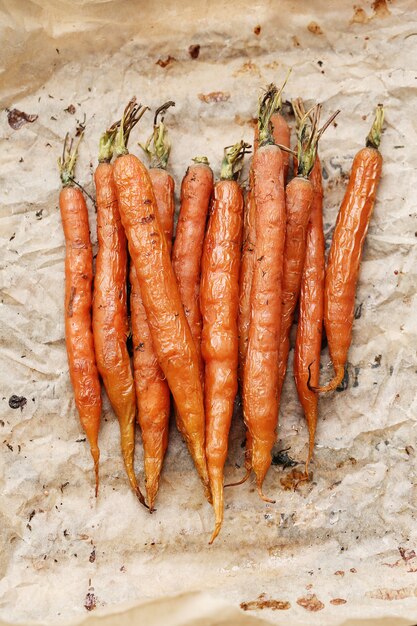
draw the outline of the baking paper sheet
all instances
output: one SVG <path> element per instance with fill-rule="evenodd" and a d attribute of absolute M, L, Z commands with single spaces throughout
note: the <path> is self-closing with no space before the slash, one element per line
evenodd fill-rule
<path fill-rule="evenodd" d="M 0 176 L 1 235 L 0 558 L 0 617 L 4 622 L 56 624 L 85 620 L 102 624 L 255 624 L 257 619 L 288 626 L 357 624 L 412 624 L 417 622 L 416 454 L 417 320 L 416 316 L 417 220 L 415 196 L 417 14 L 414 0 L 370 1 L 318 0 L 309 3 L 236 0 L 225 4 L 219 0 L 200 2 L 2 0 L 0 20 L 2 85 Z M 325 116 L 340 108 L 337 125 L 326 132 L 320 149 L 325 178 L 325 227 L 328 243 L 354 154 L 363 145 L 377 102 L 386 104 L 386 123 L 381 148 L 384 159 L 383 179 L 365 247 L 357 299 L 358 311 L 349 358 L 349 388 L 322 399 L 312 482 L 294 491 L 284 491 L 280 482 L 291 470 L 272 466 L 264 491 L 277 497 L 275 506 L 259 501 L 252 482 L 227 491 L 223 532 L 212 547 L 207 545 L 214 520 L 185 447 L 173 426 L 156 512 L 152 517 L 140 507 L 128 487 L 120 455 L 118 425 L 106 399 L 101 432 L 101 489 L 98 501 L 94 499 L 91 460 L 77 416 L 67 370 L 63 320 L 64 244 L 58 207 L 59 179 L 56 164 L 65 134 L 86 120 L 76 179 L 92 194 L 99 135 L 133 94 L 152 108 L 171 98 L 177 103 L 166 117 L 173 144 L 171 168 L 178 184 L 192 156 L 206 153 L 217 175 L 224 146 L 242 139 L 250 141 L 259 90 L 270 81 L 281 82 L 290 66 L 294 69 L 284 95 L 322 101 Z M 276 452 L 290 446 L 289 455 L 301 463 L 306 457 L 307 433 L 290 374 L 285 385 Z M 226 480 L 237 480 L 242 474 L 244 429 L 238 414 L 231 435 Z M 39 116 L 16 131 L 9 126 L 7 108 Z M 132 152 L 151 130 L 149 113 L 131 139 Z M 142 453 L 139 433 L 135 465 L 143 485 Z M 23 408 L 10 409 L 9 398 L 14 394 L 28 399 Z M 92 239 L 96 242 L 94 205 L 89 201 Z M 327 351 L 323 353 L 323 379 L 330 376 Z M 199 56 L 193 60 L 188 47 L 200 45 Z M 222 92 L 218 102 L 210 102 L 212 92 Z"/>

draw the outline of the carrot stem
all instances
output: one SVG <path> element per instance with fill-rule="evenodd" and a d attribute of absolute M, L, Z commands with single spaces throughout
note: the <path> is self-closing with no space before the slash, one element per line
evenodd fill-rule
<path fill-rule="evenodd" d="M 130 134 L 131 131 L 148 109 L 148 106 L 136 105 L 136 99 L 134 96 L 129 102 L 124 111 L 114 142 L 114 152 L 117 157 L 128 154 L 127 146 Z"/>
<path fill-rule="evenodd" d="M 221 172 L 220 176 L 222 180 L 237 180 L 243 165 L 244 154 L 249 153 L 251 146 L 243 141 L 241 141 L 231 146 L 229 146 L 224 149 L 224 156 L 221 167 Z"/>
<path fill-rule="evenodd" d="M 259 147 L 270 144 L 274 144 L 273 131 L 271 120 L 272 115 L 281 109 L 282 105 L 282 93 L 285 86 L 291 73 L 291 68 L 279 90 L 272 82 L 267 88 L 264 95 L 259 104 L 258 122 L 259 134 Z"/>
<path fill-rule="evenodd" d="M 157 168 L 166 169 L 168 162 L 171 149 L 171 143 L 168 138 L 168 132 L 164 123 L 164 114 L 171 106 L 175 106 L 175 102 L 171 101 L 168 101 L 157 109 L 155 113 L 153 131 L 145 145 L 139 144 L 149 158 L 151 168 Z M 160 121 L 158 124 L 158 117 L 160 115 Z"/>
<path fill-rule="evenodd" d="M 372 147 L 378 150 L 380 145 L 382 130 L 384 119 L 384 109 L 382 104 L 378 104 L 376 109 L 375 116 L 371 129 L 366 139 L 366 147 Z"/>
<path fill-rule="evenodd" d="M 73 139 L 69 140 L 69 134 L 67 133 L 65 137 L 62 156 L 58 160 L 58 164 L 61 180 L 64 187 L 71 186 L 73 179 L 74 171 L 78 155 L 78 151 L 80 143 L 83 137 L 84 131 L 80 134 L 79 140 L 73 149 Z"/>
<path fill-rule="evenodd" d="M 205 156 L 197 156 L 193 158 L 192 161 L 197 164 L 204 164 L 210 166 L 208 158 Z"/>

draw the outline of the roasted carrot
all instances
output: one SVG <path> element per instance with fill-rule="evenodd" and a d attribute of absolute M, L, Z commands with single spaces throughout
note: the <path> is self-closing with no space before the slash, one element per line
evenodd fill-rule
<path fill-rule="evenodd" d="M 183 309 L 164 232 L 159 220 L 156 202 L 151 180 L 146 168 L 138 158 L 128 153 L 126 146 L 126 131 L 133 123 L 121 125 L 115 144 L 115 152 L 118 156 L 113 171 L 122 222 L 127 236 L 130 255 L 135 269 L 156 355 L 172 392 L 178 413 L 178 426 L 184 437 L 206 491 L 206 497 L 211 498 L 205 453 L 205 424 L 203 394 L 199 373 L 197 353 Z M 139 115 L 137 105 L 132 101 L 125 112 L 123 120 L 135 120 Z"/>
<path fill-rule="evenodd" d="M 68 145 L 68 135 L 64 144 L 63 155 L 59 162 L 60 174 L 63 187 L 59 197 L 59 203 L 66 245 L 65 268 L 65 326 L 66 344 L 71 382 L 74 390 L 75 402 L 79 415 L 81 424 L 86 434 L 94 462 L 95 476 L 95 494 L 97 498 L 99 483 L 99 458 L 98 437 L 102 405 L 100 384 L 94 349 L 91 315 L 92 299 L 93 260 L 90 236 L 87 206 L 81 190 L 74 185 L 73 178 L 78 146 L 72 151 L 72 141 Z"/>
<path fill-rule="evenodd" d="M 198 355 L 200 375 L 204 382 L 203 363 L 201 355 L 201 338 L 202 320 L 199 301 L 201 260 L 206 223 L 209 205 L 213 189 L 213 174 L 206 157 L 197 157 L 187 171 L 182 182 L 181 191 L 181 202 L 172 257 L 172 262 L 178 285 L 181 299 Z"/>
<path fill-rule="evenodd" d="M 251 167 L 249 178 L 249 188 L 245 200 L 241 269 L 239 285 L 239 314 L 238 321 L 239 343 L 239 366 L 238 370 L 240 385 L 243 385 L 243 372 L 247 349 L 250 318 L 250 298 L 255 257 L 255 204 L 253 196 L 253 176 Z M 272 135 L 275 143 L 290 148 L 290 128 L 280 110 L 282 106 L 282 90 L 275 103 L 277 108 L 271 115 Z M 241 480 L 228 486 L 237 485 L 246 481 L 251 471 L 251 438 L 248 430 L 246 436 L 245 464 L 246 476 Z M 282 151 L 284 174 L 284 182 L 287 178 L 289 166 L 289 152 Z M 258 148 L 259 140 L 259 126 L 256 124 L 254 136 L 254 152 Z"/>
<path fill-rule="evenodd" d="M 203 322 L 201 347 L 205 374 L 206 456 L 215 516 L 215 526 L 210 543 L 216 538 L 222 525 L 224 505 L 223 500 L 223 474 L 228 448 L 228 439 L 237 387 L 238 345 L 238 333 L 237 326 L 240 260 L 243 214 L 243 195 L 237 179 L 245 152 L 249 146 L 242 141 L 234 146 L 225 149 L 220 180 L 214 185 L 214 192 L 204 244 L 201 266 L 201 280 L 200 303 Z"/>
<path fill-rule="evenodd" d="M 99 162 L 94 175 L 96 192 L 98 248 L 94 286 L 92 325 L 97 366 L 111 404 L 119 421 L 121 436 L 121 446 L 124 463 L 131 487 L 141 502 L 145 504 L 143 496 L 139 488 L 134 471 L 135 426 L 136 404 L 134 384 L 129 355 L 126 342 L 129 331 L 128 324 L 126 284 L 127 272 L 127 244 L 117 205 L 116 191 L 113 180 L 113 167 L 110 162 L 113 155 L 113 143 L 117 129 L 116 124 L 101 137 L 99 149 Z"/>
<path fill-rule="evenodd" d="M 316 429 L 318 417 L 318 395 L 309 389 L 308 384 L 309 374 L 313 385 L 318 385 L 319 381 L 320 359 L 322 336 L 324 296 L 325 244 L 324 238 L 322 209 L 323 197 L 321 163 L 317 154 L 310 178 L 313 188 L 313 197 L 309 224 L 307 229 L 306 250 L 299 301 L 299 312 L 294 357 L 294 376 L 299 399 L 305 415 L 309 434 L 309 443 L 305 473 L 308 478 L 309 463 L 313 454 Z"/>
<path fill-rule="evenodd" d="M 252 282 L 250 307 L 251 311 L 247 352 L 244 366 L 243 397 L 244 420 L 249 431 L 252 445 L 252 467 L 255 473 L 258 492 L 263 499 L 267 500 L 262 491 L 263 482 L 271 462 L 271 451 L 275 442 L 278 410 L 277 395 L 278 373 L 278 353 L 281 316 L 281 289 L 285 232 L 285 209 L 284 168 L 281 150 L 274 144 L 270 118 L 280 94 L 272 84 L 261 101 L 259 113 L 259 149 L 255 152 L 252 163 L 256 217 L 255 265 Z"/>
<path fill-rule="evenodd" d="M 155 353 L 145 309 L 142 300 L 139 283 L 133 262 L 130 268 L 131 295 L 130 296 L 132 333 L 134 350 L 133 354 L 134 374 L 138 412 L 138 421 L 141 427 L 144 453 L 144 465 L 147 499 L 150 511 L 152 512 L 159 486 L 159 481 L 168 442 L 170 407 L 170 390 Z M 163 119 L 158 124 L 158 115 L 163 114 L 172 103 L 168 103 L 156 110 L 153 132 L 144 149 L 150 160 L 149 176 L 152 182 L 160 224 L 165 235 L 169 252 L 172 242 L 174 211 L 174 180 L 166 170 L 171 149 Z"/>
<path fill-rule="evenodd" d="M 297 161 L 298 165 L 297 176 L 286 186 L 286 203 L 287 215 L 284 257 L 284 266 L 282 286 L 282 301 L 280 339 L 278 363 L 278 401 L 280 398 L 286 372 L 289 350 L 289 337 L 296 305 L 298 301 L 305 258 L 307 229 L 310 218 L 313 195 L 313 186 L 309 178 L 315 160 L 318 140 L 322 130 L 318 131 L 317 126 L 320 107 L 317 105 L 311 129 L 308 115 L 304 115 L 299 121 L 299 127 L 297 133 L 298 139 L 297 143 L 298 147 Z M 296 115 L 300 118 L 301 114 L 297 107 L 297 100 L 293 104 Z"/>
<path fill-rule="evenodd" d="M 378 105 L 374 121 L 366 142 L 366 146 L 357 153 L 353 161 L 350 179 L 337 218 L 329 255 L 325 279 L 324 306 L 324 322 L 331 360 L 335 371 L 333 379 L 324 387 L 316 387 L 315 391 L 326 392 L 335 390 L 343 380 L 348 351 L 351 343 L 356 290 L 364 242 L 375 202 L 377 189 L 382 170 L 382 158 L 379 148 L 384 117 L 383 105 Z"/>

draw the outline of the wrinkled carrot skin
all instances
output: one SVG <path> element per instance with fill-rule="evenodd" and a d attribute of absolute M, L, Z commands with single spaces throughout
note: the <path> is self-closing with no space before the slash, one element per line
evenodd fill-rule
<path fill-rule="evenodd" d="M 284 265 L 282 285 L 282 302 L 280 340 L 278 363 L 278 397 L 280 398 L 286 372 L 290 345 L 289 336 L 300 291 L 305 257 L 307 233 L 313 199 L 313 186 L 310 180 L 297 176 L 286 186 L 286 205 L 287 217 L 284 256 Z"/>
<path fill-rule="evenodd" d="M 323 229 L 323 217 L 322 212 L 323 196 L 321 164 L 317 155 L 310 177 L 313 188 L 313 198 L 310 219 L 307 231 L 306 250 L 299 302 L 299 313 L 294 356 L 294 375 L 298 396 L 304 412 L 309 432 L 309 445 L 306 463 L 306 473 L 308 477 L 308 467 L 313 454 L 316 429 L 318 417 L 318 395 L 308 387 L 309 375 L 312 386 L 317 386 L 319 382 L 323 320 L 324 300 L 325 250 L 325 243 Z"/>
<path fill-rule="evenodd" d="M 251 294 L 251 315 L 247 353 L 244 367 L 243 396 L 244 419 L 252 441 L 252 466 L 256 476 L 258 492 L 263 498 L 262 485 L 271 463 L 271 451 L 275 442 L 278 413 L 278 354 L 281 319 L 281 286 L 282 280 L 286 214 L 285 207 L 284 170 L 281 150 L 277 146 L 269 145 L 258 150 L 253 157 L 254 194 L 256 206 L 256 228 L 255 261 Z"/>
<path fill-rule="evenodd" d="M 134 377 L 138 410 L 138 421 L 141 428 L 144 453 L 144 466 L 148 506 L 152 512 L 158 490 L 160 477 L 168 442 L 170 407 L 170 392 L 168 384 L 158 362 L 154 348 L 145 309 L 142 301 L 139 283 L 134 264 L 130 266 L 130 277 L 131 291 L 130 296 L 133 345 L 133 355 Z M 174 199 L 175 184 L 173 179 L 165 170 L 158 168 L 150 168 L 149 173 L 153 187 L 158 213 L 158 218 L 166 239 L 169 252 L 172 244 L 174 213 L 175 208 Z"/>
<path fill-rule="evenodd" d="M 201 346 L 205 369 L 206 454 L 216 522 L 211 542 L 215 539 L 221 527 L 224 507 L 223 494 L 223 474 L 228 448 L 228 438 L 233 412 L 234 402 L 237 391 L 238 341 L 237 319 L 238 311 L 239 277 L 243 214 L 243 195 L 238 183 L 233 180 L 221 180 L 215 184 L 206 237 L 204 243 L 201 268 L 201 287 L 200 300 L 203 319 L 202 340 Z"/>
<path fill-rule="evenodd" d="M 203 363 L 201 353 L 201 342 L 202 320 L 199 296 L 200 290 L 201 258 L 208 211 L 213 189 L 213 173 L 209 166 L 202 163 L 196 163 L 189 167 L 182 182 L 181 191 L 181 203 L 172 255 L 172 262 L 177 281 L 181 299 L 198 355 L 200 373 L 203 380 Z"/>
<path fill-rule="evenodd" d="M 324 314 L 324 322 L 330 355 L 335 372 L 333 380 L 323 388 L 318 388 L 319 391 L 331 391 L 337 388 L 342 381 L 349 348 L 351 343 L 356 290 L 363 247 L 375 201 L 377 189 L 382 169 L 382 156 L 376 148 L 367 147 L 360 150 L 355 156 L 348 185 L 338 214 L 329 255 L 325 279 Z"/>
<path fill-rule="evenodd" d="M 122 222 L 128 239 L 129 250 L 136 272 L 156 355 L 172 392 L 178 411 L 178 426 L 184 437 L 206 491 L 206 496 L 209 497 L 209 484 L 205 454 L 205 420 L 202 388 L 199 373 L 197 353 L 183 309 L 174 273 L 172 267 L 167 242 L 158 217 L 158 211 L 150 177 L 144 165 L 133 155 L 126 154 L 116 160 L 113 171 Z"/>
<path fill-rule="evenodd" d="M 250 319 L 250 298 L 253 274 L 256 232 L 255 231 L 255 219 L 256 209 L 253 197 L 253 177 L 251 168 L 249 176 L 249 188 L 245 200 L 243 238 L 239 295 L 239 316 L 238 320 L 239 340 L 239 379 L 241 386 L 243 383 L 243 372 L 247 349 Z M 290 127 L 281 113 L 277 112 L 271 116 L 272 134 L 275 143 L 290 148 Z M 246 432 L 245 467 L 248 476 L 251 469 L 251 453 L 252 445 L 250 432 Z M 282 155 L 284 174 L 284 182 L 287 178 L 289 167 L 289 153 L 282 151 Z M 259 138 L 259 129 L 257 124 L 254 130 L 254 151 L 258 150 Z"/>
<path fill-rule="evenodd" d="M 99 458 L 98 437 L 102 405 L 100 384 L 95 355 L 91 319 L 92 297 L 93 259 L 89 230 L 88 213 L 86 203 L 81 191 L 74 187 L 67 186 L 60 191 L 59 203 L 66 245 L 65 268 L 65 334 L 70 376 L 74 391 L 75 401 L 81 424 L 86 434 L 94 462 L 97 497 L 99 484 Z"/>
<path fill-rule="evenodd" d="M 94 176 L 96 192 L 98 249 L 94 287 L 93 310 L 93 336 L 98 369 L 111 404 L 120 423 L 122 456 L 131 487 L 142 502 L 143 497 L 139 490 L 134 471 L 135 422 L 136 410 L 135 392 L 129 354 L 127 349 L 126 342 L 129 330 L 128 326 L 126 285 L 127 271 L 127 244 L 117 205 L 116 191 L 113 180 L 112 167 L 110 163 L 103 162 L 97 166 Z"/>

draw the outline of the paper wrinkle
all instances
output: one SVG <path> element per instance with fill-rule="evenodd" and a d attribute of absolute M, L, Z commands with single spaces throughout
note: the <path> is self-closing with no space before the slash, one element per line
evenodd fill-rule
<path fill-rule="evenodd" d="M 0 413 L 0 618 L 6 623 L 101 623 L 182 626 L 268 623 L 289 626 L 413 625 L 417 611 L 416 534 L 416 462 L 417 230 L 414 171 L 417 166 L 417 119 L 412 109 L 417 86 L 411 60 L 417 58 L 417 21 L 412 0 L 394 0 L 384 5 L 390 14 L 383 18 L 384 2 L 362 1 L 365 23 L 353 23 L 354 2 L 317 0 L 308 10 L 290 2 L 236 0 L 230 7 L 217 0 L 201 3 L 111 1 L 5 0 L 0 18 L 2 85 L 0 95 L 2 107 L 39 115 L 37 120 L 13 131 L 2 113 L 0 165 L 0 291 L 0 367 L 2 382 Z M 165 117 L 173 145 L 170 166 L 179 196 L 180 182 L 192 157 L 205 153 L 218 177 L 223 148 L 241 139 L 252 142 L 251 120 L 255 117 L 259 90 L 270 81 L 282 82 L 289 66 L 294 68 L 283 98 L 303 96 L 309 105 L 314 98 L 323 102 L 323 119 L 339 107 L 337 126 L 328 129 L 320 145 L 325 187 L 324 218 L 326 245 L 330 245 L 334 224 L 354 155 L 364 143 L 377 102 L 386 104 L 386 122 L 382 141 L 383 175 L 366 243 L 356 299 L 361 315 L 355 320 L 348 367 L 349 389 L 321 399 L 313 481 L 289 492 L 279 482 L 291 470 L 273 465 L 265 482 L 265 493 L 278 498 L 275 506 L 259 501 L 253 482 L 225 491 L 225 516 L 222 533 L 213 546 L 207 546 L 214 519 L 185 446 L 173 425 L 155 515 L 147 515 L 130 491 L 119 449 L 119 427 L 105 396 L 101 434 L 101 492 L 95 502 L 91 459 L 77 415 L 68 375 L 64 337 L 64 241 L 58 206 L 59 178 L 56 164 L 65 134 L 87 119 L 76 172 L 77 180 L 94 196 L 92 176 L 97 160 L 98 138 L 133 94 L 153 108 L 172 98 L 177 104 Z M 292 381 L 292 349 L 281 406 L 277 451 L 290 447 L 289 456 L 303 463 L 307 450 L 307 431 Z M 232 428 L 226 482 L 242 477 L 244 429 L 238 409 Z M 239 611 L 239 603 L 254 601 L 261 595 L 291 604 L 288 610 Z M 148 113 L 131 136 L 131 150 L 139 155 L 138 141 L 148 138 L 153 118 Z M 313 613 L 296 602 L 314 593 L 325 608 Z M 228 101 L 206 104 L 197 96 L 216 91 L 231 93 Z M 143 488 L 143 453 L 137 433 L 136 470 Z M 96 248 L 96 222 L 93 204 L 87 199 L 94 252 Z M 8 408 L 11 394 L 27 397 L 23 410 Z M 323 350 L 323 381 L 332 376 L 327 349 Z M 84 606 L 88 592 L 94 595 L 97 609 L 88 614 Z M 316 36 L 306 28 L 314 20 L 324 33 Z M 191 44 L 201 45 L 197 60 L 187 53 Z M 176 59 L 164 69 L 155 63 L 170 56 Z M 76 114 L 64 111 L 72 103 Z M 346 604 L 330 603 L 340 597 Z"/>

